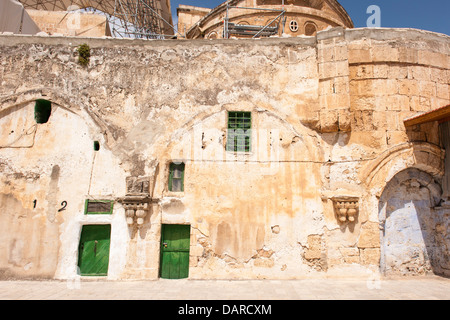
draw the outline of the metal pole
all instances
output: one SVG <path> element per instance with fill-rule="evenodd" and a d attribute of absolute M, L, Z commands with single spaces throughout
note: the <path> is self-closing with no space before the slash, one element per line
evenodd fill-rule
<path fill-rule="evenodd" d="M 113 17 L 118 17 L 116 16 L 117 12 L 117 0 L 115 0 L 114 7 Z M 113 25 L 112 31 L 112 35 L 115 35 L 115 22 Z"/>
<path fill-rule="evenodd" d="M 251 38 L 254 38 L 256 37 L 261 33 L 269 26 L 280 17 L 283 15 L 284 15 L 285 11 L 284 11 L 275 18 L 267 24 L 256 34 Z"/>
<path fill-rule="evenodd" d="M 224 21 L 224 38 L 227 39 L 229 38 L 228 24 L 229 20 L 229 2 L 227 1 L 226 13 L 226 17 Z"/>
<path fill-rule="evenodd" d="M 145 3 L 143 4 L 147 7 L 154 13 L 163 21 L 167 24 L 177 33 L 184 38 L 186 36 L 184 36 L 177 31 L 174 26 L 173 26 L 168 22 L 158 13 Z"/>
<path fill-rule="evenodd" d="M 124 8 L 122 4 L 121 0 L 118 0 L 121 7 L 125 16 L 125 24 L 124 22 L 123 26 L 125 30 L 125 33 L 128 33 L 128 27 L 127 22 L 128 24 L 129 20 L 127 12 Z"/>

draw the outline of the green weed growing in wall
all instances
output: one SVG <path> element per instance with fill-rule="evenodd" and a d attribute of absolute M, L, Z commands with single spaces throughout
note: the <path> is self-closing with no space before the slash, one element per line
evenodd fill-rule
<path fill-rule="evenodd" d="M 81 44 L 78 48 L 79 58 L 79 63 L 84 66 L 86 66 L 89 64 L 90 54 L 90 49 L 89 45 L 85 44 Z"/>

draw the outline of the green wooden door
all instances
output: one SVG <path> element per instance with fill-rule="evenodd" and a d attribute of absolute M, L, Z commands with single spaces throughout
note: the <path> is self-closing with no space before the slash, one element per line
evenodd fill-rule
<path fill-rule="evenodd" d="M 189 275 L 189 259 L 190 237 L 190 225 L 162 225 L 161 244 L 161 253 L 160 274 L 161 278 L 172 279 L 178 279 L 187 278 Z"/>
<path fill-rule="evenodd" d="M 78 253 L 78 266 L 80 269 L 81 276 L 106 276 L 108 271 L 109 259 L 110 243 L 111 225 L 84 225 L 82 228 Z"/>

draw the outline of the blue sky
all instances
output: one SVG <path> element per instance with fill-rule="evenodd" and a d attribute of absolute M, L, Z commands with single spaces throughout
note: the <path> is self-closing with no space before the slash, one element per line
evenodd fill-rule
<path fill-rule="evenodd" d="M 450 0 L 429 0 L 425 1 L 421 0 L 338 0 L 347 11 L 352 19 L 356 27 L 367 27 L 366 21 L 371 15 L 366 13 L 367 9 L 370 5 L 376 5 L 380 7 L 381 11 L 381 27 L 412 28 L 427 30 L 446 34 L 450 35 Z M 224 0 L 171 0 L 172 12 L 176 20 L 176 9 L 179 4 L 190 5 L 209 8 L 213 8 L 226 1 Z"/>

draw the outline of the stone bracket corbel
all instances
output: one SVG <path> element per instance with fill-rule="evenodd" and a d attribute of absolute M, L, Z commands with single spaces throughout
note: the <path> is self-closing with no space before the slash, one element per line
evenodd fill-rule
<path fill-rule="evenodd" d="M 155 180 L 155 174 L 158 164 L 153 167 L 154 173 L 152 176 L 138 177 L 131 176 L 126 178 L 126 182 L 127 192 L 125 196 L 117 199 L 118 202 L 122 204 L 125 211 L 126 220 L 128 225 L 131 226 L 135 225 L 139 228 L 144 224 L 144 220 L 147 215 L 151 211 L 152 203 L 156 203 L 160 200 L 152 197 Z"/>
<path fill-rule="evenodd" d="M 158 199 L 153 199 L 148 196 L 127 196 L 118 199 L 118 202 L 122 204 L 125 210 L 125 214 L 127 223 L 130 226 L 136 224 L 139 228 L 144 224 L 144 220 L 151 208 L 151 204 L 154 202 L 158 202 Z"/>
<path fill-rule="evenodd" d="M 335 212 L 337 218 L 340 223 L 349 222 L 355 222 L 358 216 L 359 212 L 359 198 L 355 197 L 343 196 L 335 197 L 331 198 Z"/>

